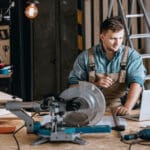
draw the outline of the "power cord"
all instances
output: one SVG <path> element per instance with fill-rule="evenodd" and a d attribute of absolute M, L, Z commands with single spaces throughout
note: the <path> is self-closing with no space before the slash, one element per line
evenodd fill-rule
<path fill-rule="evenodd" d="M 17 145 L 17 149 L 20 150 L 20 145 L 17 139 L 16 134 L 17 133 L 24 127 L 25 127 L 25 124 L 23 125 L 13 133 L 13 136 Z"/>
<path fill-rule="evenodd" d="M 15 131 L 12 133 L 14 134 L 12 134 L 17 146 L 17 150 L 20 150 L 20 145 L 18 140 L 16 136 L 17 133 L 24 127 L 25 127 L 25 124 L 23 125 Z M 38 113 L 34 113 L 31 117 L 32 118 Z"/>
<path fill-rule="evenodd" d="M 131 150 L 133 145 L 137 144 L 145 146 L 150 146 L 150 144 L 146 144 L 142 142 L 148 142 L 150 141 L 143 140 L 139 139 L 141 140 L 135 140 L 130 142 L 125 140 L 124 140 L 122 137 L 120 141 L 125 144 L 128 144 L 129 146 L 129 148 L 127 149 Z"/>

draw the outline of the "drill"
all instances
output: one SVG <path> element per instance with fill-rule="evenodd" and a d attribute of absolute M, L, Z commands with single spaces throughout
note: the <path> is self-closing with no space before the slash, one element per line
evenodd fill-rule
<path fill-rule="evenodd" d="M 146 128 L 148 129 L 144 129 L 134 134 L 132 134 L 124 135 L 124 140 L 130 140 L 140 138 L 144 140 L 150 140 L 150 128 Z"/>

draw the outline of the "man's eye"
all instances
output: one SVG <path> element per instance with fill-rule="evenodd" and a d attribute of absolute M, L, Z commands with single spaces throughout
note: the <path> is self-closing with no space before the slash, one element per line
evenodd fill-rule
<path fill-rule="evenodd" d="M 119 38 L 110 38 L 110 40 L 122 40 L 124 38 L 121 37 Z"/>

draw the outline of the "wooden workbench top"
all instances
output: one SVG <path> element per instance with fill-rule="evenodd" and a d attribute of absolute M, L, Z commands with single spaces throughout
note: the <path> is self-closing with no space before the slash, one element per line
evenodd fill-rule
<path fill-rule="evenodd" d="M 31 145 L 32 142 L 38 138 L 38 136 L 33 134 L 28 134 L 26 133 L 26 129 L 25 127 L 19 131 L 16 135 L 18 141 L 20 146 L 20 150 L 67 150 L 127 150 L 129 149 L 129 145 L 122 143 L 118 134 L 116 131 L 112 131 L 111 133 L 105 133 L 91 134 L 87 134 L 81 135 L 81 139 L 82 138 L 87 141 L 87 144 L 83 145 L 79 145 L 71 143 L 60 142 L 54 143 L 49 142 L 41 145 L 37 145 L 35 146 Z M 17 150 L 17 145 L 12 135 L 13 134 L 0 134 L 0 149 L 5 150 Z M 17 128 L 21 127 L 24 123 L 23 121 L 17 118 L 12 118 L 14 119 L 0 119 L 0 126 L 16 126 Z M 126 132 L 129 133 L 138 131 L 142 125 L 143 123 L 145 126 L 144 121 L 141 125 L 141 123 L 132 121 L 128 121 L 128 124 Z M 150 146 L 145 146 L 136 144 L 132 146 L 132 150 L 149 150 L 150 148 Z"/>
<path fill-rule="evenodd" d="M 30 144 L 38 138 L 38 136 L 34 134 L 27 134 L 26 129 L 26 127 L 23 127 L 16 135 L 16 136 L 20 146 L 20 150 L 70 150 L 127 150 L 129 149 L 129 145 L 125 144 L 120 141 L 120 138 L 117 131 L 112 131 L 111 133 L 107 133 L 87 134 L 82 134 L 81 136 L 84 140 L 88 143 L 84 145 L 80 145 L 71 143 L 60 142 L 54 143 L 49 142 L 41 145 L 38 145 L 34 146 Z M 17 145 L 14 138 L 12 134 L 0 134 L 0 150 L 17 150 Z M 16 128 L 17 129 L 24 125 L 24 121 L 18 118 L 11 115 L 6 114 L 6 116 L 0 117 L 0 127 L 10 127 L 15 126 Z M 146 126 L 150 126 L 150 121 L 141 122 L 129 121 L 128 119 L 125 134 L 132 133 L 130 132 L 135 133 L 140 130 L 142 130 L 141 126 L 142 127 Z M 132 146 L 132 150 L 149 150 L 150 146 L 145 146 L 136 144 Z M 6 100 L 10 99 L 10 95 L 3 95 L 6 93 L 1 93 L 1 102 L 5 100 L 6 98 Z M 39 119 L 37 118 L 35 117 L 35 119 Z"/>

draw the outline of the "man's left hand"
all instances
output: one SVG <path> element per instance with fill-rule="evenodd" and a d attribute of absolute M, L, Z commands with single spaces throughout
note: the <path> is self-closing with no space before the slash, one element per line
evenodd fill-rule
<path fill-rule="evenodd" d="M 131 110 L 128 108 L 122 105 L 120 107 L 119 105 L 116 109 L 115 107 L 114 113 L 117 115 L 121 115 L 121 116 L 129 114 Z"/>

